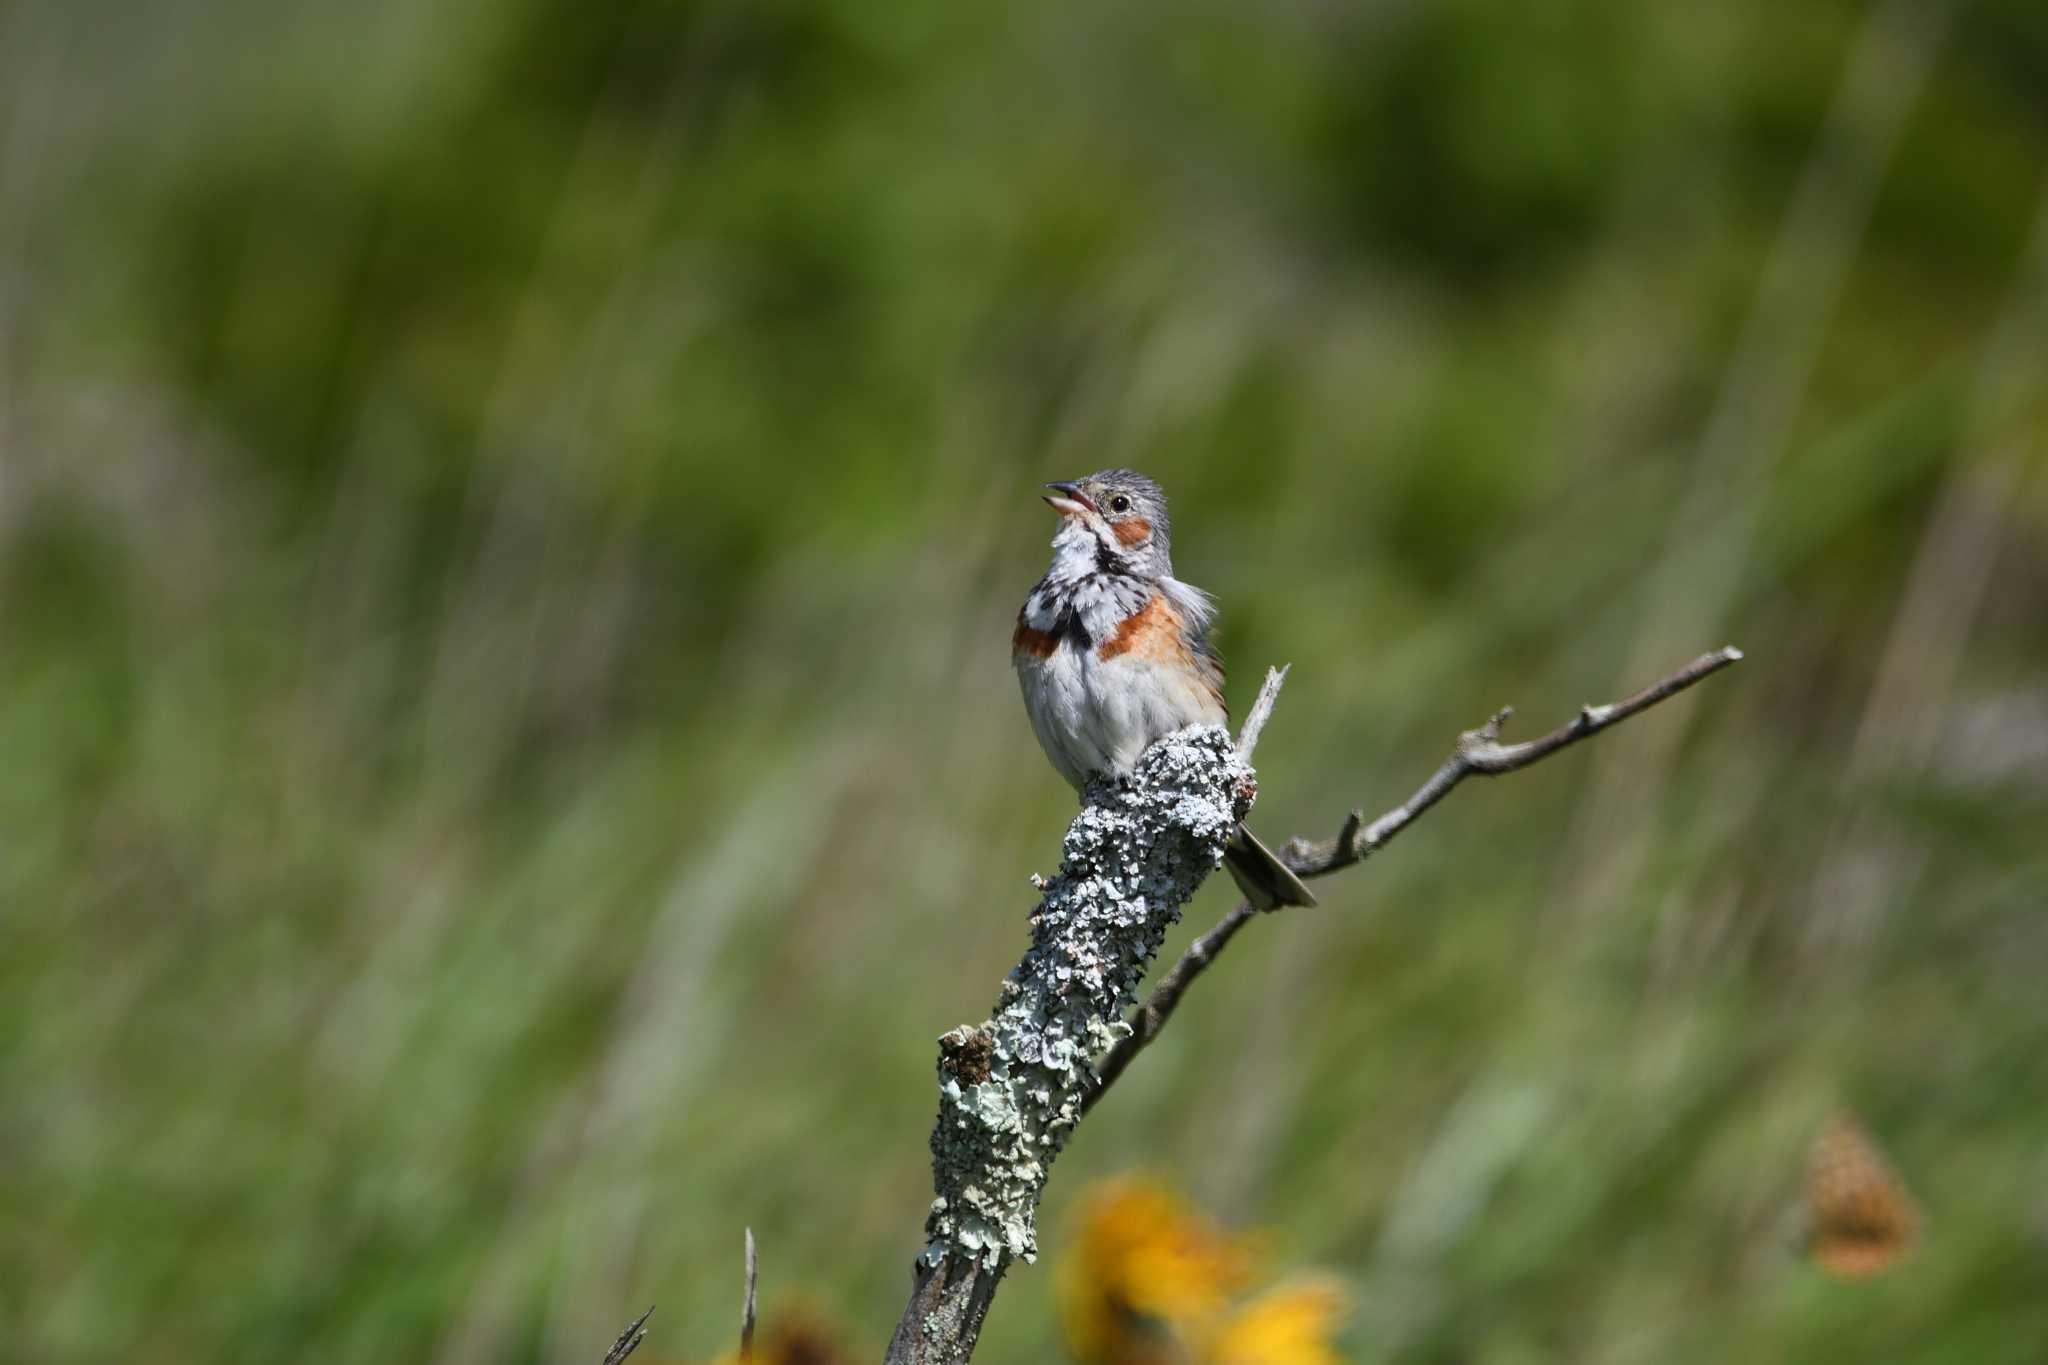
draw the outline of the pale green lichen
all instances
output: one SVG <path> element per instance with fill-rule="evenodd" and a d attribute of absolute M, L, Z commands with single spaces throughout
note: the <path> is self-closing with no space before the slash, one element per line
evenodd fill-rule
<path fill-rule="evenodd" d="M 1130 779 L 1093 783 L 1063 842 L 1063 863 L 1032 918 L 1032 946 L 1005 983 L 994 1015 L 977 1029 L 957 1028 L 942 1041 L 939 1116 L 932 1137 L 935 1195 L 927 1223 L 927 1262 L 951 1255 L 974 1259 L 997 1275 L 1012 1261 L 1036 1256 L 1035 1212 L 1050 1166 L 1075 1125 L 1095 1077 L 1091 1063 L 1130 1029 L 1124 1021 L 1148 966 L 1184 905 L 1215 866 L 1242 812 L 1235 803 L 1250 790 L 1249 774 L 1223 728 L 1201 727 L 1176 733 L 1151 745 Z"/>

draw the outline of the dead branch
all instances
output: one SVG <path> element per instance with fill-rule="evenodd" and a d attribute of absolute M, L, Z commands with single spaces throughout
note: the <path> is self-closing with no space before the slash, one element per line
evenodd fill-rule
<path fill-rule="evenodd" d="M 1188 898 L 1220 860 L 1222 845 L 1256 791 L 1248 762 L 1275 704 L 1286 670 L 1270 670 L 1236 744 L 1219 728 L 1185 730 L 1152 745 L 1129 781 L 1094 783 L 1065 838 L 1063 862 L 1032 919 L 1033 945 L 1007 979 L 991 1019 L 955 1029 L 940 1039 L 938 1120 L 932 1135 L 935 1193 L 912 1293 L 889 1348 L 886 1365 L 963 1365 L 970 1358 L 997 1287 L 1010 1264 L 1036 1255 L 1035 1212 L 1051 1164 L 1080 1120 L 1164 1026 L 1188 988 L 1256 912 L 1243 903 L 1189 948 L 1134 1014 L 1124 1017 L 1148 964 Z M 1621 702 L 1587 707 L 1552 733 L 1518 745 L 1498 742 L 1508 709 L 1461 737 L 1453 754 L 1412 797 L 1369 825 L 1354 810 L 1331 841 L 1290 840 L 1280 855 L 1302 877 L 1326 875 L 1374 854 L 1467 777 L 1514 772 L 1647 709 L 1743 657 L 1732 647 L 1707 655 Z"/>

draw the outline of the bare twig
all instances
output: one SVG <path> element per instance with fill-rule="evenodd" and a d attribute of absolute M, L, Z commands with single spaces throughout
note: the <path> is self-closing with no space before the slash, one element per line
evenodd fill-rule
<path fill-rule="evenodd" d="M 601 1365 L 619 1365 L 632 1355 L 648 1335 L 643 1326 L 655 1309 L 651 1306 L 619 1335 L 605 1355 Z"/>
<path fill-rule="evenodd" d="M 740 1365 L 750 1365 L 753 1358 L 753 1340 L 755 1331 L 758 1266 L 755 1240 L 750 1227 L 745 1230 L 744 1248 L 745 1284 L 739 1354 Z"/>
<path fill-rule="evenodd" d="M 1335 839 L 1316 843 L 1295 837 L 1281 851 L 1282 860 L 1302 878 L 1327 875 L 1371 856 L 1470 775 L 1496 776 L 1522 769 L 1659 703 L 1744 657 L 1738 649 L 1728 647 L 1702 656 L 1636 694 L 1613 704 L 1584 706 L 1570 722 L 1537 739 L 1514 745 L 1499 744 L 1499 729 L 1513 712 L 1505 707 L 1479 729 L 1462 734 L 1453 754 L 1408 800 L 1366 826 L 1361 811 L 1350 812 Z M 1131 1031 L 1114 1045 L 1096 1066 L 1098 1084 L 1084 1101 L 1084 1114 L 1158 1035 L 1192 982 L 1206 970 L 1238 931 L 1257 914 L 1249 902 L 1242 902 L 1189 947 L 1128 1020 Z"/>
<path fill-rule="evenodd" d="M 1728 647 L 1702 656 L 1636 694 L 1613 704 L 1584 706 L 1570 722 L 1537 739 L 1514 745 L 1498 744 L 1499 729 L 1512 714 L 1512 708 L 1504 708 L 1479 729 L 1462 734 L 1454 753 L 1409 800 L 1365 826 L 1359 812 L 1350 813 L 1336 838 L 1316 844 L 1297 837 L 1289 841 L 1281 856 L 1303 878 L 1328 874 L 1369 857 L 1470 775 L 1495 776 L 1516 771 L 1643 711 L 1743 658 L 1740 650 Z"/>
<path fill-rule="evenodd" d="M 1263 730 L 1273 710 L 1290 665 L 1269 668 L 1260 691 L 1241 729 L 1236 745 L 1239 756 L 1249 765 Z"/>

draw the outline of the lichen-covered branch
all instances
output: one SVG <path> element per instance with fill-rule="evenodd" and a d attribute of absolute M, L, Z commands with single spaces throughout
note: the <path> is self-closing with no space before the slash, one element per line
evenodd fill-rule
<path fill-rule="evenodd" d="M 1193 944 L 1127 1020 L 1146 966 L 1186 902 L 1220 860 L 1222 848 L 1255 792 L 1249 761 L 1285 674 L 1271 670 L 1236 747 L 1220 727 L 1183 731 L 1151 746 L 1130 781 L 1092 785 L 1066 837 L 1063 862 L 1032 920 L 1033 945 L 1005 983 L 993 1017 L 978 1026 L 957 1028 L 940 1039 L 940 1109 L 932 1140 L 935 1191 L 912 1295 L 889 1348 L 888 1365 L 968 1361 L 1001 1277 L 1013 1263 L 1036 1255 L 1035 1214 L 1051 1165 L 1080 1119 L 1163 1027 L 1187 989 L 1256 912 L 1244 902 Z M 1584 707 L 1574 719 L 1542 738 L 1511 746 L 1498 741 L 1508 710 L 1461 738 L 1453 754 L 1409 800 L 1368 825 L 1355 810 L 1329 842 L 1288 841 L 1280 856 L 1302 877 L 1327 875 L 1373 854 L 1469 776 L 1512 773 L 1642 711 L 1743 657 L 1731 648 L 1708 654 L 1622 702 Z"/>
<path fill-rule="evenodd" d="M 1453 753 L 1411 798 L 1367 825 L 1361 811 L 1350 812 L 1334 839 L 1313 843 L 1296 836 L 1281 849 L 1280 856 L 1303 879 L 1326 875 L 1361 861 L 1382 847 L 1470 775 L 1494 776 L 1516 771 L 1641 712 L 1743 658 L 1741 651 L 1730 646 L 1702 656 L 1639 692 L 1614 704 L 1584 706 L 1572 720 L 1540 738 L 1513 745 L 1499 744 L 1499 729 L 1513 712 L 1505 707 L 1481 727 L 1462 734 Z M 1209 931 L 1195 941 L 1159 982 L 1129 1022 L 1130 1028 L 1098 1065 L 1099 1086 L 1088 1099 L 1089 1108 L 1158 1035 L 1192 982 L 1207 969 L 1238 931 L 1258 914 L 1249 903 L 1241 902 Z"/>
<path fill-rule="evenodd" d="M 890 1362 L 963 1362 L 969 1357 L 996 1286 L 1011 1265 L 1036 1254 L 1035 1214 L 1049 1171 L 1098 1084 L 1091 1062 L 1119 1042 L 1147 967 L 1185 904 L 1220 861 L 1222 850 L 1255 791 L 1250 771 L 1224 729 L 1202 726 L 1154 743 L 1128 781 L 1094 783 L 1064 840 L 1062 864 L 1032 918 L 1032 945 L 1004 984 L 993 1015 L 980 1025 L 955 1029 L 940 1041 L 938 1118 L 932 1137 L 935 1191 L 915 1290 L 889 1350 Z"/>

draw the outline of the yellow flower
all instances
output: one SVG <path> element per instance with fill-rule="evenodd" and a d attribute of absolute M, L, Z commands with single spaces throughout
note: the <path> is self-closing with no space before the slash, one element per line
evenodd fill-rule
<path fill-rule="evenodd" d="M 1163 1188 L 1141 1180 L 1111 1181 L 1086 1198 L 1079 1212 L 1075 1251 L 1061 1260 L 1057 1286 L 1070 1351 L 1084 1365 L 1164 1365 L 1189 1358 L 1183 1342 L 1205 1332 L 1247 1277 L 1246 1255 L 1242 1247 Z"/>
<path fill-rule="evenodd" d="M 1203 1365 L 1341 1365 L 1330 1340 L 1347 1315 L 1347 1295 L 1334 1280 L 1318 1277 L 1287 1282 L 1246 1303 L 1227 1319 L 1202 1354 Z"/>

